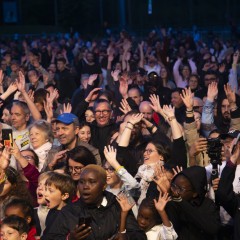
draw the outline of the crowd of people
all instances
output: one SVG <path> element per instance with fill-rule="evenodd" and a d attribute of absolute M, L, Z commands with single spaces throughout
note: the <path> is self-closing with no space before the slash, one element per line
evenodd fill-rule
<path fill-rule="evenodd" d="M 97 39 L 84 39 L 78 36 L 56 37 L 15 40 L 1 40 L 0 45 L 0 105 L 2 140 L 0 147 L 0 201 L 1 239 L 6 240 L 66 240 L 105 240 L 110 239 L 129 240 L 214 240 L 240 239 L 240 216 L 239 212 L 240 192 L 240 146 L 238 142 L 240 135 L 240 99 L 239 94 L 240 56 L 238 39 L 223 41 L 217 38 L 206 41 L 162 30 L 158 32 L 152 30 L 146 38 L 137 39 L 123 30 L 119 36 Z M 10 135 L 6 141 L 6 130 Z"/>

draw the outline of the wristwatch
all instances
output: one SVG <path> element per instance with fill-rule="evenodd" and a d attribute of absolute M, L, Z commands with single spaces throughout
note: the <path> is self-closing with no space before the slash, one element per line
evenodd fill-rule
<path fill-rule="evenodd" d="M 173 121 L 171 120 L 175 119 L 177 118 L 175 116 L 172 116 L 168 118 L 168 121 Z"/>

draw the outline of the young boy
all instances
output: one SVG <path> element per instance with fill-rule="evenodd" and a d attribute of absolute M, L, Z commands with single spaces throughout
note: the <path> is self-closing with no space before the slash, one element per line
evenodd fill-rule
<path fill-rule="evenodd" d="M 46 235 L 50 228 L 53 222 L 57 217 L 58 214 L 63 207 L 69 202 L 71 202 L 71 200 L 74 195 L 76 190 L 76 186 L 74 182 L 71 178 L 70 176 L 54 172 L 51 175 L 46 181 L 45 184 L 45 200 L 48 208 L 50 209 L 47 216 L 46 221 L 46 227 L 44 231 L 43 235 L 41 239 L 44 240 Z"/>
<path fill-rule="evenodd" d="M 16 240 L 26 240 L 28 235 L 27 233 L 29 229 L 29 227 L 27 222 L 25 219 L 18 216 L 9 216 L 4 219 L 1 224 L 1 239 Z"/>

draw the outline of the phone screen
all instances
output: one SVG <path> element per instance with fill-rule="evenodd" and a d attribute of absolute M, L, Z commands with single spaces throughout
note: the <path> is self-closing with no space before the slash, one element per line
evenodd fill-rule
<path fill-rule="evenodd" d="M 5 147 L 12 147 L 13 145 L 13 138 L 12 129 L 2 129 L 2 142 Z"/>

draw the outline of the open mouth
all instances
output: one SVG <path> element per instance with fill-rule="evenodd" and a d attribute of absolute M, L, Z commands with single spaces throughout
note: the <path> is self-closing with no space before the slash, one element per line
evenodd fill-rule
<path fill-rule="evenodd" d="M 46 204 L 48 208 L 50 205 L 50 201 L 49 200 L 45 198 Z"/>
<path fill-rule="evenodd" d="M 42 199 L 43 198 L 43 194 L 39 193 L 38 192 L 37 197 L 38 199 Z"/>

